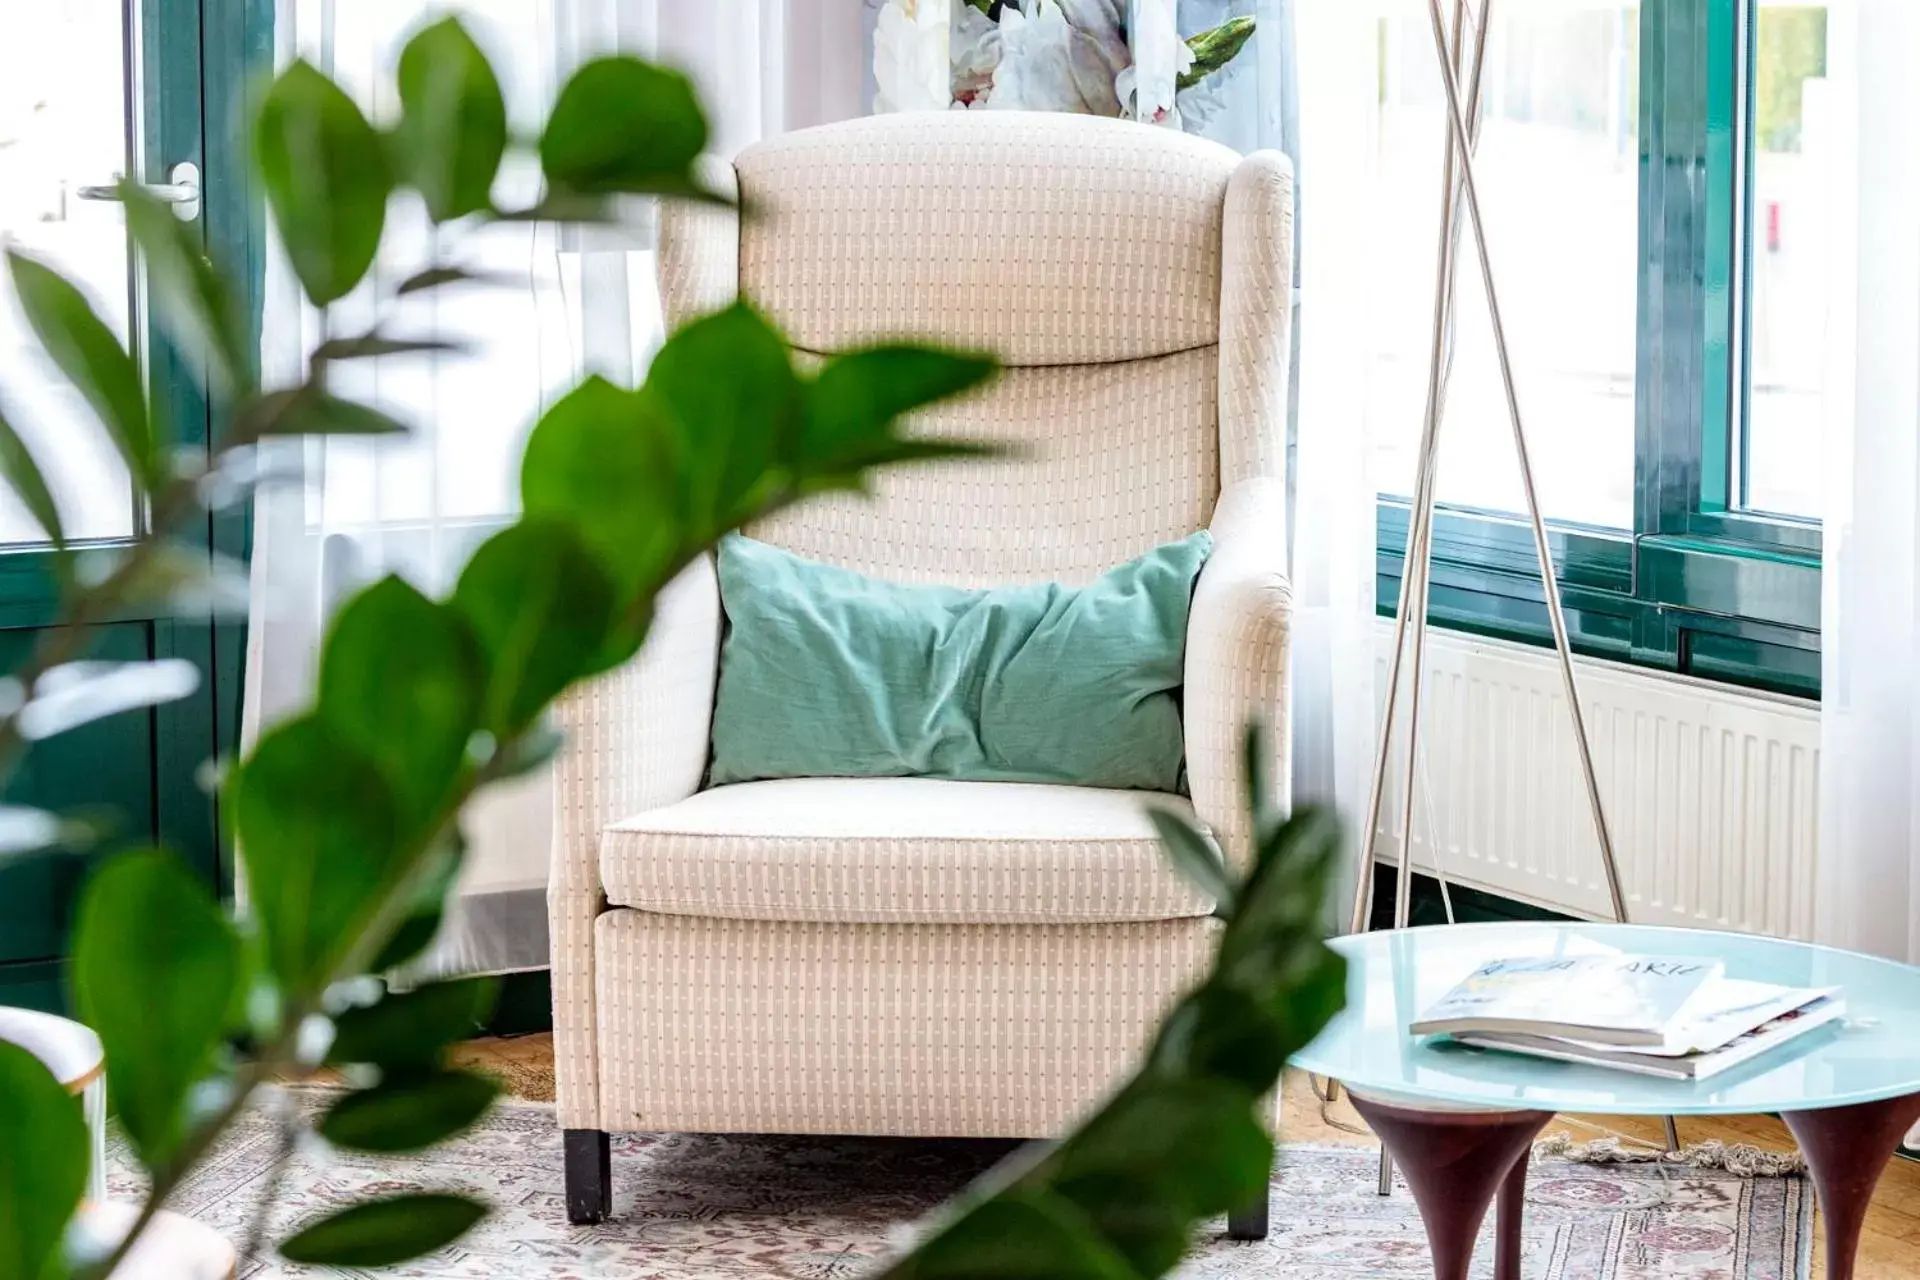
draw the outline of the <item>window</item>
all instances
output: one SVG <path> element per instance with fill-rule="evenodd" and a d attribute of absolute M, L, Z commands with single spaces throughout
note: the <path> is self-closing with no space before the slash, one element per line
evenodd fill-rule
<path fill-rule="evenodd" d="M 1496 6 L 1483 77 L 1483 118 L 1475 175 L 1488 216 L 1512 356 L 1528 373 L 1528 411 L 1553 425 L 1554 446 L 1535 463 L 1546 509 L 1556 517 L 1593 524 L 1631 526 L 1633 496 L 1638 37 L 1636 10 L 1614 4 L 1530 6 L 1523 2 Z M 1412 478 L 1421 431 L 1430 360 L 1434 262 L 1447 114 L 1425 0 L 1411 0 L 1380 23 L 1382 77 L 1379 143 L 1384 218 L 1374 291 L 1387 315 L 1372 379 L 1377 399 L 1375 475 Z M 1524 503 L 1476 258 L 1464 237 L 1456 306 L 1456 344 L 1442 431 L 1439 490 L 1442 501 L 1487 509 L 1519 510 Z"/>
<path fill-rule="evenodd" d="M 1484 70 L 1482 135 L 1475 162 L 1534 464 L 1576 648 L 1648 665 L 1808 695 L 1818 691 L 1820 441 L 1836 359 L 1827 321 L 1846 300 L 1834 297 L 1829 228 L 1843 151 L 1828 58 L 1830 5 L 1758 0 L 1515 0 L 1495 8 Z M 1397 602 L 1427 374 L 1445 116 L 1425 0 L 1374 0 L 1380 10 L 1376 149 L 1383 227 L 1372 289 L 1379 317 L 1369 409 L 1381 497 L 1379 603 L 1389 613 Z M 1442 426 L 1432 614 L 1435 622 L 1540 642 L 1549 635 L 1471 237 L 1462 240 L 1453 365 Z"/>
<path fill-rule="evenodd" d="M 133 272 L 119 205 L 82 198 L 82 188 L 110 182 L 127 169 L 130 109 L 125 91 L 125 21 L 119 0 L 75 0 L 8 16 L 11 36 L 0 43 L 0 243 L 10 242 L 59 269 L 85 288 L 124 343 L 133 311 Z M 0 279 L 0 367 L 8 371 L 4 410 L 41 461 L 69 536 L 78 539 L 125 537 L 133 532 L 136 509 L 129 474 L 79 395 L 46 359 L 4 281 Z M 0 545 L 42 543 L 45 536 L 10 491 L 0 487 Z"/>
<path fill-rule="evenodd" d="M 1760 3 L 1754 21 L 1747 183 L 1750 218 L 1745 342 L 1748 392 L 1734 455 L 1743 465 L 1739 505 L 1749 510 L 1812 517 L 1818 512 L 1820 479 L 1816 427 L 1826 413 L 1826 360 L 1832 272 L 1826 250 L 1836 242 L 1830 225 L 1837 139 L 1826 63 L 1828 14 L 1824 5 Z"/>

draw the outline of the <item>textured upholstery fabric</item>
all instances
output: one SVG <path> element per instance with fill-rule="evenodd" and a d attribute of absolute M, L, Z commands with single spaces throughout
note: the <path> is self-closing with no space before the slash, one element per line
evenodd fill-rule
<path fill-rule="evenodd" d="M 847 496 L 812 502 L 751 532 L 802 554 L 894 580 L 976 586 L 1050 579 L 1079 584 L 1154 546 L 1211 526 L 1217 551 L 1199 580 L 1188 627 L 1185 725 L 1194 809 L 1241 859 L 1239 724 L 1258 712 L 1284 748 L 1287 628 L 1282 474 L 1291 270 L 1291 176 L 1285 159 L 1266 152 L 1242 158 L 1173 131 L 1080 116 L 958 112 L 890 116 L 835 125 L 748 147 L 732 167 L 757 217 L 671 204 L 661 214 L 661 290 L 671 324 L 744 293 L 763 303 L 802 347 L 822 352 L 885 337 L 929 337 L 995 348 L 1013 367 L 983 392 L 919 416 L 913 429 L 1017 443 L 1023 457 L 887 472 L 873 501 Z M 1205 964 L 1215 928 L 1207 918 L 1101 923 L 875 923 L 733 919 L 606 906 L 602 867 L 629 897 L 644 880 L 665 892 L 664 868 L 628 856 L 639 831 L 608 832 L 692 796 L 704 770 L 720 619 L 710 566 L 678 583 L 637 663 L 579 692 L 561 712 L 570 743 L 557 765 L 557 843 L 551 895 L 560 1123 L 573 1128 L 1039 1136 L 1058 1132 L 1130 1067 L 1160 1014 Z M 799 876 L 732 846 L 700 875 L 748 865 L 761 877 L 738 900 L 763 901 Z M 856 899 L 844 861 L 828 860 L 793 898 L 804 905 Z M 1095 902 L 1090 884 L 1069 872 L 1053 887 L 1058 902 Z M 1030 832 L 995 849 L 1011 876 L 1035 844 Z M 896 902 L 930 895 L 903 872 Z"/>
<path fill-rule="evenodd" d="M 1207 918 L 1127 924 L 1042 926 L 860 925 L 724 920 L 615 909 L 596 922 L 602 1110 L 593 1123 L 614 1130 L 1026 1137 L 1061 1133 L 1131 1069 L 1170 1002 L 1204 970 L 1216 937 L 1217 923 Z M 576 1121 L 563 1096 L 563 1125 Z"/>
<path fill-rule="evenodd" d="M 749 530 L 755 536 L 804 555 L 891 580 L 977 586 L 1048 580 L 1080 585 L 1146 550 L 1205 528 L 1220 486 L 1216 421 L 1218 357 L 1210 347 L 1140 361 L 1006 371 L 984 391 L 917 416 L 915 431 L 930 436 L 958 436 L 1003 444 L 1015 452 L 1007 458 L 894 469 L 875 476 L 872 497 L 831 495 L 790 510 Z"/>
<path fill-rule="evenodd" d="M 1191 805 L 1179 796 L 1052 785 L 911 778 L 811 778 L 743 783 L 717 787 L 614 824 L 602 838 L 601 873 L 609 903 L 655 912 L 750 920 L 988 924 L 1147 921 L 1206 915 L 1212 907 L 1172 872 L 1146 814 L 1148 803 L 1192 816 Z"/>
<path fill-rule="evenodd" d="M 1286 678 L 1292 591 L 1284 570 L 1283 488 L 1279 479 L 1257 478 L 1234 483 L 1223 493 L 1212 524 L 1217 549 L 1198 582 L 1189 620 L 1185 697 L 1189 787 L 1200 818 L 1212 829 L 1235 865 L 1248 866 L 1250 844 L 1244 800 L 1244 726 L 1257 720 L 1267 733 L 1276 775 L 1268 780 L 1275 804 L 1288 805 Z"/>
<path fill-rule="evenodd" d="M 1054 365 L 1134 359 L 1213 345 L 1220 335 L 1221 205 L 1239 156 L 1217 144 L 1173 131 L 1147 146 L 1127 122 L 1049 113 L 958 114 L 933 126 L 925 114 L 884 115 L 786 135 L 746 149 L 735 161 L 741 196 L 764 213 L 741 227 L 738 271 L 750 294 L 805 350 L 835 351 L 879 335 L 910 335 L 993 350 L 1011 365 Z"/>
<path fill-rule="evenodd" d="M 593 922 L 606 906 L 599 871 L 601 832 L 617 818 L 673 803 L 695 793 L 704 774 L 721 630 L 719 594 L 711 557 L 701 557 L 659 596 L 651 638 L 636 661 L 576 690 L 557 704 L 554 721 L 569 743 L 555 769 L 555 833 L 549 895 L 556 1081 L 563 1111 L 574 1117 L 597 1114 Z"/>

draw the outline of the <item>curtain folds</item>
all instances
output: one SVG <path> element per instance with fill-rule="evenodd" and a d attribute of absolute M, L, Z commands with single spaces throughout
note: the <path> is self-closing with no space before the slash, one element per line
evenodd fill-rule
<path fill-rule="evenodd" d="M 1862 0 L 1831 10 L 1827 56 L 1836 73 L 1837 138 L 1858 140 L 1832 185 L 1842 206 L 1832 221 L 1844 234 L 1830 256 L 1835 300 L 1830 379 L 1853 393 L 1829 398 L 1838 408 L 1825 430 L 1823 537 L 1821 794 L 1816 923 L 1819 940 L 1920 964 L 1920 624 L 1920 268 L 1920 84 L 1910 71 L 1920 48 L 1920 7 L 1903 0 Z"/>

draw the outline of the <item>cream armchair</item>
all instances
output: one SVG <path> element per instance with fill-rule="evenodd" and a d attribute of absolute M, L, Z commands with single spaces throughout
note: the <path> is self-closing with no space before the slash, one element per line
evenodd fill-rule
<path fill-rule="evenodd" d="M 1144 813 L 1146 801 L 1186 809 L 1186 798 L 1070 787 L 909 779 L 799 779 L 702 788 L 723 621 L 712 563 L 700 561 L 670 586 L 641 655 L 565 702 L 550 905 L 559 1117 L 566 1132 L 568 1214 L 579 1223 L 611 1212 L 608 1130 L 1040 1137 L 1059 1133 L 1129 1071 L 1166 1007 L 1206 964 L 1215 933 L 1209 907 L 1168 869 Z M 808 353 L 904 334 L 997 351 L 1009 367 L 988 390 L 923 416 L 918 430 L 1021 443 L 1021 460 L 944 464 L 883 475 L 876 499 L 823 498 L 752 531 L 797 552 L 896 580 L 981 585 L 1033 580 L 1084 582 L 1153 546 L 1210 525 L 1218 541 L 1191 605 L 1184 699 L 1191 807 L 1236 859 L 1247 857 L 1238 736 L 1250 716 L 1284 736 L 1290 590 L 1283 572 L 1282 463 L 1289 319 L 1291 171 L 1275 152 L 1246 156 L 1167 129 L 1067 114 L 961 113 L 881 116 L 795 133 L 750 148 L 718 171 L 762 216 L 672 207 L 661 218 L 663 300 L 673 324 L 746 292 Z M 1234 1231 L 1264 1234 L 1264 1209 Z"/>

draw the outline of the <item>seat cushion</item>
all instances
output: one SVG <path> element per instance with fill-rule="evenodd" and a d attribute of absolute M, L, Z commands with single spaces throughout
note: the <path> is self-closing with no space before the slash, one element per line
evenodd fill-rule
<path fill-rule="evenodd" d="M 1166 860 L 1146 812 L 1150 803 L 1193 817 L 1190 802 L 1176 795 L 1051 785 L 905 778 L 767 780 L 718 787 L 616 824 L 605 832 L 600 865 L 610 903 L 661 913 L 737 919 L 895 923 L 1084 923 L 1174 919 L 1207 915 L 1213 905 L 1179 878 Z"/>

